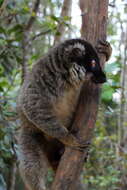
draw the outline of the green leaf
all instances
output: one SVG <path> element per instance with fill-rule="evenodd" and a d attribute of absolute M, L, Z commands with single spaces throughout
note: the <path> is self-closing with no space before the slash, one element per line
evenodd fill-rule
<path fill-rule="evenodd" d="M 101 96 L 104 101 L 108 101 L 112 100 L 113 92 L 114 94 L 114 89 L 108 84 L 104 84 L 103 87 L 102 91 L 102 95 Z"/>
<path fill-rule="evenodd" d="M 0 46 L 5 46 L 7 43 L 5 39 L 0 39 Z"/>
<path fill-rule="evenodd" d="M 115 71 L 119 71 L 120 69 L 120 64 L 117 62 L 113 62 L 115 63 L 107 64 L 106 63 L 105 70 L 106 72 L 111 73 Z"/>
<path fill-rule="evenodd" d="M 59 17 L 54 16 L 56 15 L 51 15 L 50 18 L 55 21 L 59 22 Z"/>
<path fill-rule="evenodd" d="M 71 17 L 67 16 L 65 16 L 63 17 L 64 21 L 70 21 L 71 19 Z"/>
<path fill-rule="evenodd" d="M 5 0 L 0 0 L 0 7 L 1 7 L 4 1 Z"/>
<path fill-rule="evenodd" d="M 1 26 L 0 27 L 0 33 L 2 33 L 6 34 L 6 30 Z"/>
<path fill-rule="evenodd" d="M 24 14 L 30 13 L 31 10 L 30 9 L 28 6 L 24 6 L 21 10 L 21 13 Z"/>
<path fill-rule="evenodd" d="M 8 30 L 8 34 L 10 34 L 14 32 L 22 32 L 22 28 L 23 30 L 22 25 L 18 24 L 17 24 Z"/>

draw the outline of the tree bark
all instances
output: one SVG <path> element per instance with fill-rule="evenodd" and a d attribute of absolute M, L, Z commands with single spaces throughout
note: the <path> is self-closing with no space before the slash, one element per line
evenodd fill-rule
<path fill-rule="evenodd" d="M 15 159 L 12 163 L 12 165 L 9 172 L 9 177 L 7 186 L 7 190 L 14 190 L 15 188 L 16 177 L 16 173 L 17 169 Z"/>
<path fill-rule="evenodd" d="M 40 2 L 40 0 L 35 0 L 33 6 L 32 12 L 36 15 L 33 16 L 30 16 L 29 20 L 28 20 L 26 25 L 24 26 L 23 31 L 22 46 L 22 65 L 21 63 L 22 69 L 22 81 L 23 83 L 24 79 L 28 72 L 28 59 L 29 43 L 29 33 L 33 24 L 35 20 L 36 16 L 37 13 L 39 8 Z"/>
<path fill-rule="evenodd" d="M 64 19 L 65 16 L 68 16 L 69 17 L 71 12 L 72 2 L 72 0 L 64 0 L 61 13 L 60 17 Z M 62 39 L 64 35 L 66 27 L 64 23 L 63 25 L 63 22 L 60 22 L 58 25 L 57 29 L 57 33 L 54 39 L 54 44 L 59 43 Z"/>
<path fill-rule="evenodd" d="M 99 103 L 100 85 L 96 85 L 89 81 L 86 81 L 83 87 L 80 95 L 79 102 L 77 107 L 75 116 L 73 124 L 73 129 L 75 129 L 78 131 L 77 136 L 83 140 L 87 142 L 91 141 L 92 135 L 93 137 L 93 132 L 97 115 L 98 105 Z M 100 40 L 106 40 L 106 24 L 108 12 L 107 13 L 108 7 L 108 0 L 80 0 L 80 6 L 82 13 L 82 27 L 81 29 L 82 37 L 84 37 L 94 45 L 96 45 L 99 39 Z M 79 178 L 81 171 L 83 167 L 84 161 L 87 155 L 87 149 L 83 152 L 76 150 L 70 149 L 72 148 L 67 147 L 64 154 L 61 159 L 60 163 L 58 167 L 56 175 L 51 189 L 54 190 L 73 190 L 76 182 L 77 178 Z M 105 60 L 105 56 L 100 55 L 101 64 L 104 65 Z"/>
<path fill-rule="evenodd" d="M 8 2 L 8 0 L 4 0 L 0 8 L 0 15 L 1 17 L 3 13 L 6 8 L 6 6 Z"/>

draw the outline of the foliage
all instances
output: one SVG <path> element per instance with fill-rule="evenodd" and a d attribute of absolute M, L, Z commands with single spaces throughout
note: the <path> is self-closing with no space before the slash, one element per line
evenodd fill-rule
<path fill-rule="evenodd" d="M 86 183 L 88 185 L 89 189 L 94 190 L 103 188 L 103 190 L 105 190 L 109 189 L 113 190 L 117 189 L 118 185 L 118 184 L 120 181 L 121 172 L 119 171 L 117 167 L 116 150 L 116 144 L 117 136 L 113 131 L 111 132 L 108 131 L 108 127 L 106 127 L 104 115 L 102 114 L 104 110 L 104 108 L 100 110 L 98 120 L 96 124 L 95 136 L 92 145 L 88 162 L 85 164 L 84 175 L 84 183 Z M 112 118 L 112 116 L 108 116 L 111 118 Z"/>

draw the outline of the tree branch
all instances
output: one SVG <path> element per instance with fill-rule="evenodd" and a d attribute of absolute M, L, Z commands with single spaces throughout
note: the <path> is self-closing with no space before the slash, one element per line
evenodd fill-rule
<path fill-rule="evenodd" d="M 35 15 L 30 17 L 25 27 L 25 31 L 26 29 L 27 31 L 31 29 L 32 26 L 34 21 L 35 21 L 36 15 L 40 4 L 40 0 L 35 0 L 32 11 L 32 15 L 34 12 Z"/>
<path fill-rule="evenodd" d="M 78 131 L 77 136 L 81 139 L 86 141 L 87 142 L 91 141 L 93 134 L 95 123 L 97 116 L 98 105 L 99 103 L 100 85 L 96 85 L 89 81 L 86 81 L 83 87 L 80 95 L 79 102 L 77 107 L 75 116 L 73 124 L 73 128 L 77 130 Z M 82 18 L 82 37 L 84 37 L 93 44 L 95 45 L 99 39 L 106 39 L 106 25 L 108 5 L 108 0 L 80 0 L 80 6 L 82 13 L 85 13 Z M 83 167 L 85 157 L 87 156 L 87 149 L 82 152 L 66 147 L 65 153 L 62 157 L 59 165 L 57 171 L 54 181 L 52 185 L 52 190 L 70 190 L 74 189 L 75 183 L 80 174 Z M 100 56 L 102 64 L 103 65 L 105 60 L 105 56 Z"/>
<path fill-rule="evenodd" d="M 53 32 L 51 31 L 53 30 L 49 29 L 45 31 L 43 31 L 41 32 L 31 38 L 31 42 L 32 41 L 39 37 L 48 33 Z"/>

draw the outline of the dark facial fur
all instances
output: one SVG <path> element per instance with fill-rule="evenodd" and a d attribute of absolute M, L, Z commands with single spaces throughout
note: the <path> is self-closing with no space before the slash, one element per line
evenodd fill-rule
<path fill-rule="evenodd" d="M 106 76 L 102 69 L 100 65 L 100 61 L 96 51 L 92 46 L 91 44 L 82 39 L 71 39 L 73 40 L 68 40 L 63 43 L 63 47 L 67 47 L 65 49 L 65 53 L 67 61 L 67 62 L 71 63 L 75 62 L 79 65 L 84 67 L 86 69 L 86 73 L 91 73 L 94 75 L 91 78 L 91 80 L 95 83 L 102 83 L 106 82 Z M 92 63 L 94 60 L 94 66 Z"/>

